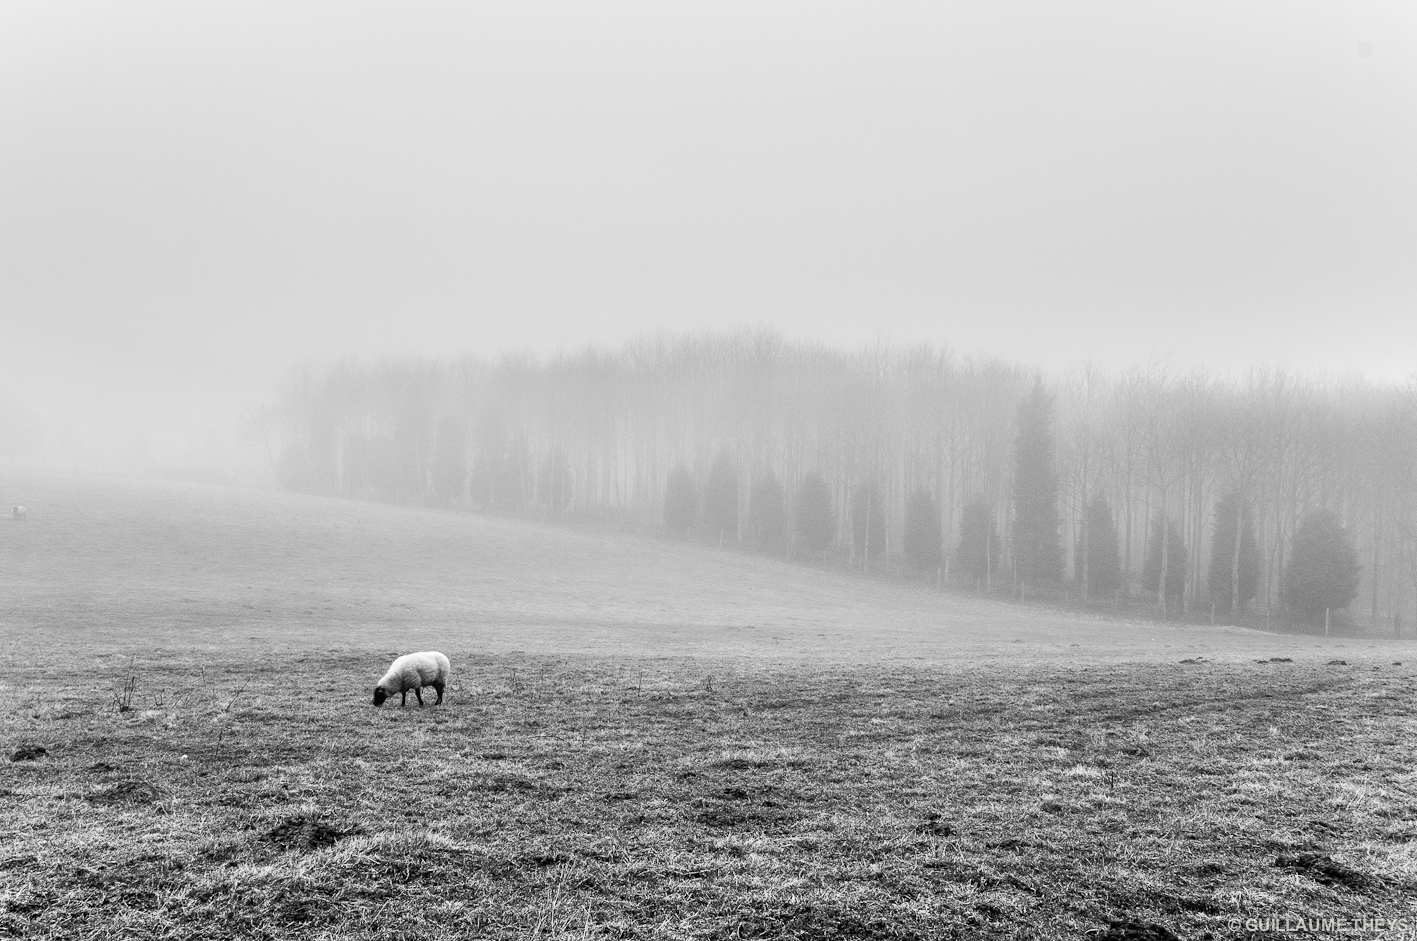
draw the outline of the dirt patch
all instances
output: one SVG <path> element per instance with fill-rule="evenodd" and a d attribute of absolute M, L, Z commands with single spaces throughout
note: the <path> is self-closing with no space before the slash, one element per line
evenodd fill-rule
<path fill-rule="evenodd" d="M 731 936 L 747 939 L 807 939 L 827 941 L 910 941 L 927 936 L 910 926 L 889 919 L 828 904 L 800 904 L 775 911 L 746 913 L 735 927 L 737 932 Z"/>
<path fill-rule="evenodd" d="M 705 826 L 716 829 L 754 828 L 775 826 L 795 819 L 795 815 L 773 806 L 743 806 L 735 804 L 723 804 L 707 807 L 694 814 L 692 819 Z"/>
<path fill-rule="evenodd" d="M 121 803 L 138 804 L 149 804 L 158 801 L 163 795 L 162 790 L 151 783 L 136 779 L 127 779 L 99 789 L 87 796 L 88 801 L 99 804 L 117 804 Z"/>
<path fill-rule="evenodd" d="M 954 831 L 952 825 L 943 819 L 938 812 L 929 812 L 921 823 L 915 825 L 912 829 L 915 833 L 926 835 L 940 836 L 944 837 L 953 835 Z"/>
<path fill-rule="evenodd" d="M 1291 855 L 1281 855 L 1275 859 L 1274 866 L 1303 875 L 1321 884 L 1329 886 L 1341 886 L 1359 891 L 1371 885 L 1372 877 L 1334 860 L 1328 855 L 1310 852 Z"/>
<path fill-rule="evenodd" d="M 48 751 L 44 746 L 32 745 L 30 746 L 22 746 L 12 753 L 11 758 L 11 762 L 31 761 L 35 761 L 47 755 Z"/>
<path fill-rule="evenodd" d="M 153 908 L 157 902 L 155 887 L 170 877 L 183 871 L 186 866 L 181 859 L 160 854 L 149 854 L 116 861 L 113 865 L 95 868 L 80 865 L 72 870 L 69 877 L 77 885 L 101 891 L 106 901 L 120 900 L 128 908 Z"/>
<path fill-rule="evenodd" d="M 545 868 L 573 862 L 573 858 L 563 853 L 549 852 L 528 854 L 523 857 L 525 862 L 536 868 Z"/>
<path fill-rule="evenodd" d="M 743 758 L 733 758 L 723 759 L 713 763 L 713 767 L 728 770 L 747 770 L 758 766 L 755 763 Z"/>
<path fill-rule="evenodd" d="M 270 829 L 262 836 L 261 841 L 284 850 L 307 851 L 335 845 L 340 840 L 363 832 L 359 827 L 342 828 L 318 815 L 298 815 L 286 819 Z"/>
<path fill-rule="evenodd" d="M 1179 941 L 1178 936 L 1168 928 L 1158 924 L 1129 920 L 1124 920 L 1113 923 L 1097 936 L 1098 941 Z"/>

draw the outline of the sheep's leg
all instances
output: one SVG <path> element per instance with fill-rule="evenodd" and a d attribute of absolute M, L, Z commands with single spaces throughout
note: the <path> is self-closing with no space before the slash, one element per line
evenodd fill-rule
<path fill-rule="evenodd" d="M 402 690 L 401 708 L 402 707 L 406 706 L 407 690 Z"/>
<path fill-rule="evenodd" d="M 443 701 L 444 691 L 444 685 L 441 681 L 436 683 L 431 684 L 437 694 L 437 698 L 435 705 L 439 704 Z"/>
<path fill-rule="evenodd" d="M 421 688 L 415 688 L 414 692 L 417 698 L 420 709 L 424 705 L 423 700 L 421 694 Z"/>

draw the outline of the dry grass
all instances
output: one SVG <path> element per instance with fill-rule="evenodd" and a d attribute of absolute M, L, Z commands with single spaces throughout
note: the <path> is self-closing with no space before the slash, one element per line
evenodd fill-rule
<path fill-rule="evenodd" d="M 723 662 L 478 657 L 453 651 L 460 671 L 445 707 L 374 710 L 365 700 L 384 655 L 303 656 L 281 671 L 269 663 L 172 657 L 81 666 L 56 686 L 11 663 L 2 672 L 5 747 L 42 746 L 48 754 L 6 764 L 0 795 L 0 933 L 31 937 L 441 937 L 455 933 L 512 938 L 797 937 L 801 938 L 1074 937 L 1125 919 L 1163 926 L 1184 938 L 1239 937 L 1231 918 L 1289 913 L 1410 918 L 1417 889 L 1417 743 L 1412 670 L 1373 663 L 1021 665 L 1003 670 L 793 667 L 769 671 Z M 118 713 L 111 692 L 136 674 L 135 709 Z"/>

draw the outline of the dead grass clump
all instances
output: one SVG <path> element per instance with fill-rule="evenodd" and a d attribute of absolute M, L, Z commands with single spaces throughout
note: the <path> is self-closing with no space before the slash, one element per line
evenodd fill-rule
<path fill-rule="evenodd" d="M 126 713 L 133 710 L 133 701 L 136 695 L 137 683 L 137 675 L 130 675 L 123 682 L 120 688 L 112 692 L 113 703 L 118 713 Z"/>
<path fill-rule="evenodd" d="M 87 800 L 96 804 L 150 804 L 159 801 L 163 796 L 163 790 L 152 783 L 137 779 L 125 779 L 103 787 L 87 795 Z"/>

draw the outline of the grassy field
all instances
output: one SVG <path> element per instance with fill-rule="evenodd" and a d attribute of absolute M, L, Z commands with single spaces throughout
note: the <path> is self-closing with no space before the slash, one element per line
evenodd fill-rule
<path fill-rule="evenodd" d="M 180 485 L 0 475 L 0 497 L 31 507 L 26 522 L 0 521 L 0 937 L 102 938 L 306 937 L 1179 938 L 1279 936 L 1254 919 L 1359 919 L 1357 932 L 1305 927 L 1284 937 L 1402 937 L 1360 920 L 1417 918 L 1417 651 L 1410 645 L 1129 623 L 908 589 L 730 553 L 457 514 Z M 447 651 L 456 674 L 440 708 L 371 708 L 371 689 L 394 652 L 426 647 Z"/>

